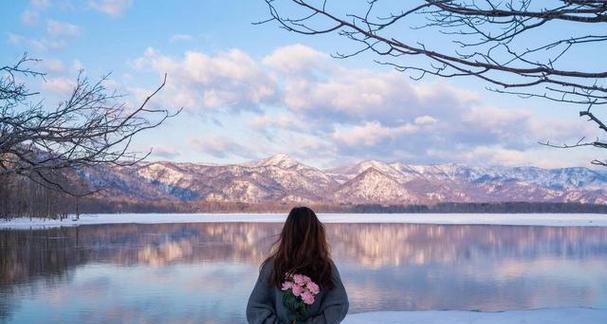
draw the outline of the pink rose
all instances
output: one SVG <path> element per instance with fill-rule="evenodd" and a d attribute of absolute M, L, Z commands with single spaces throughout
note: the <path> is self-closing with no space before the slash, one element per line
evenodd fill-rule
<path fill-rule="evenodd" d="M 289 281 L 287 281 L 282 284 L 282 290 L 287 290 L 293 287 L 293 282 Z"/>
<path fill-rule="evenodd" d="M 306 278 L 307 278 L 306 276 L 299 274 L 295 274 L 293 277 L 294 282 L 299 285 L 305 285 L 306 281 L 305 277 Z"/>
<path fill-rule="evenodd" d="M 293 295 L 298 296 L 300 296 L 303 292 L 304 294 L 304 288 L 297 284 L 293 284 L 295 285 L 292 285 L 292 289 Z"/>
<path fill-rule="evenodd" d="M 306 284 L 307 289 L 313 294 L 315 295 L 319 293 L 320 290 L 318 285 L 315 283 L 311 281 Z"/>
<path fill-rule="evenodd" d="M 309 305 L 313 304 L 315 299 L 313 294 L 310 292 L 309 291 L 305 291 L 302 295 L 302 300 L 303 298 L 304 303 Z"/>

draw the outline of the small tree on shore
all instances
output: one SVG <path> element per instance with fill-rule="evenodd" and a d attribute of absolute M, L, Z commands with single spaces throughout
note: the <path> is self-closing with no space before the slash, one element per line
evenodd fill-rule
<path fill-rule="evenodd" d="M 160 86 L 146 98 L 140 106 L 130 109 L 120 100 L 124 96 L 108 91 L 103 84 L 107 77 L 94 82 L 80 74 L 70 95 L 54 109 L 49 109 L 40 102 L 32 103 L 35 96 L 40 95 L 28 89 L 23 82 L 17 82 L 16 74 L 27 77 L 43 77 L 42 73 L 33 70 L 26 65 L 35 61 L 24 56 L 16 65 L 0 67 L 0 88 L 0 175 L 22 175 L 45 186 L 75 194 L 63 185 L 54 181 L 49 175 L 60 170 L 94 166 L 102 164 L 131 165 L 147 157 L 149 153 L 141 155 L 129 150 L 133 137 L 142 131 L 156 127 L 180 112 L 172 113 L 165 109 L 151 109 L 147 107 L 148 101 L 164 87 L 166 80 L 166 75 Z"/>
<path fill-rule="evenodd" d="M 40 187 L 72 196 L 83 196 L 93 192 L 97 189 L 78 185 L 77 177 L 73 177 L 74 171 L 101 165 L 132 165 L 146 158 L 150 153 L 137 153 L 129 149 L 133 138 L 141 132 L 158 126 L 181 111 L 171 112 L 165 109 L 153 109 L 148 107 L 149 101 L 165 86 L 166 74 L 160 86 L 147 97 L 139 106 L 132 108 L 127 107 L 123 100 L 124 96 L 110 91 L 104 86 L 107 76 L 93 82 L 80 73 L 69 96 L 55 107 L 51 108 L 44 106 L 43 101 L 38 99 L 39 93 L 31 91 L 22 80 L 34 78 L 43 78 L 44 74 L 31 68 L 38 60 L 23 56 L 18 62 L 12 65 L 0 66 L 0 180 L 0 193 L 7 195 L 14 188 L 25 188 L 21 182 L 24 178 Z M 1 199 L 9 206 L 10 202 L 5 195 Z M 19 206 L 12 206 L 9 210 L 15 210 Z"/>

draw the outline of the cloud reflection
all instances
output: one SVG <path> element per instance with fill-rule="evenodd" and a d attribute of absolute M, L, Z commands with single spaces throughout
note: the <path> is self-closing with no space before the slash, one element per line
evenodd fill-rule
<path fill-rule="evenodd" d="M 15 230 L 0 230 L 0 309 L 0 318 L 22 318 L 21 308 L 34 307 L 42 317 L 47 311 L 65 322 L 76 322 L 83 312 L 108 321 L 160 321 L 183 322 L 193 319 L 198 322 L 232 322 L 244 319 L 243 307 L 257 274 L 257 269 L 280 231 L 281 224 L 237 223 L 196 223 L 198 224 L 101 225 L 31 231 Z M 372 310 L 454 309 L 498 310 L 543 307 L 578 306 L 607 307 L 607 274 L 601 270 L 607 268 L 607 228 L 461 225 L 373 224 L 326 224 L 332 251 L 350 295 L 352 312 Z M 157 314 L 157 309 L 172 310 Z"/>

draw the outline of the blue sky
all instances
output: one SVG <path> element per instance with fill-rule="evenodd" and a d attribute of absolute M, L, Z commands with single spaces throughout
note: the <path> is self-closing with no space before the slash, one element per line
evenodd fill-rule
<path fill-rule="evenodd" d="M 135 140 L 134 149 L 144 152 L 153 147 L 151 159 L 158 160 L 229 163 L 261 158 L 278 153 L 286 153 L 311 165 L 329 167 L 364 159 L 418 163 L 445 163 L 531 165 L 547 167 L 586 166 L 591 159 L 601 157 L 601 151 L 589 149 L 566 151 L 539 146 L 537 141 L 575 142 L 581 136 L 595 137 L 600 134 L 587 122 L 577 117 L 579 107 L 501 95 L 484 90 L 482 82 L 467 79 L 445 80 L 428 78 L 417 82 L 400 73 L 373 63 L 373 56 L 365 55 L 343 60 L 333 59 L 328 54 L 353 50 L 354 45 L 335 35 L 309 37 L 287 32 L 272 24 L 257 26 L 250 24 L 268 16 L 263 0 L 232 1 L 37 0 L 33 1 L 12 1 L 4 5 L 1 17 L 0 59 L 3 65 L 15 61 L 25 52 L 43 60 L 37 67 L 47 73 L 46 81 L 34 80 L 30 86 L 41 91 L 49 107 L 67 94 L 80 68 L 92 79 L 112 72 L 108 87 L 128 95 L 127 102 L 136 104 L 159 83 L 163 74 L 168 73 L 168 85 L 152 104 L 172 108 L 184 107 L 184 112 L 157 129 L 149 131 Z M 579 53 L 576 59 L 585 66 L 600 64 L 600 51 Z M 401 32 L 422 41 L 433 37 L 424 30 L 411 33 L 408 29 Z M 339 7 L 348 1 L 334 4 Z"/>

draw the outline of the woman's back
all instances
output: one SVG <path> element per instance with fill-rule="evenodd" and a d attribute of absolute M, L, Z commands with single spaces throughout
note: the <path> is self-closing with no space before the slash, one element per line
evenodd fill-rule
<path fill-rule="evenodd" d="M 339 323 L 345 316 L 349 307 L 347 295 L 338 271 L 330 257 L 324 227 L 312 210 L 306 207 L 298 207 L 291 210 L 283 227 L 279 240 L 275 244 L 273 253 L 263 262 L 258 279 L 249 300 L 247 307 L 247 318 L 250 323 L 291 323 L 295 317 L 298 323 Z M 309 289 L 309 284 L 297 283 L 297 275 L 294 283 L 288 282 L 284 285 L 286 279 L 296 274 L 301 274 L 300 278 L 306 278 L 307 282 L 312 281 L 320 286 L 320 292 L 317 285 L 312 284 L 313 289 Z"/>
<path fill-rule="evenodd" d="M 264 264 L 248 302 L 246 313 L 249 323 L 289 323 L 289 317 L 288 310 L 283 303 L 283 297 L 285 292 L 270 284 L 269 283 L 273 262 L 269 261 Z M 342 283 L 337 268 L 333 265 L 332 270 L 334 286 L 331 290 L 321 289 L 314 302 L 309 309 L 305 319 L 297 323 L 338 323 L 343 320 L 348 310 L 349 305 L 346 291 Z"/>

